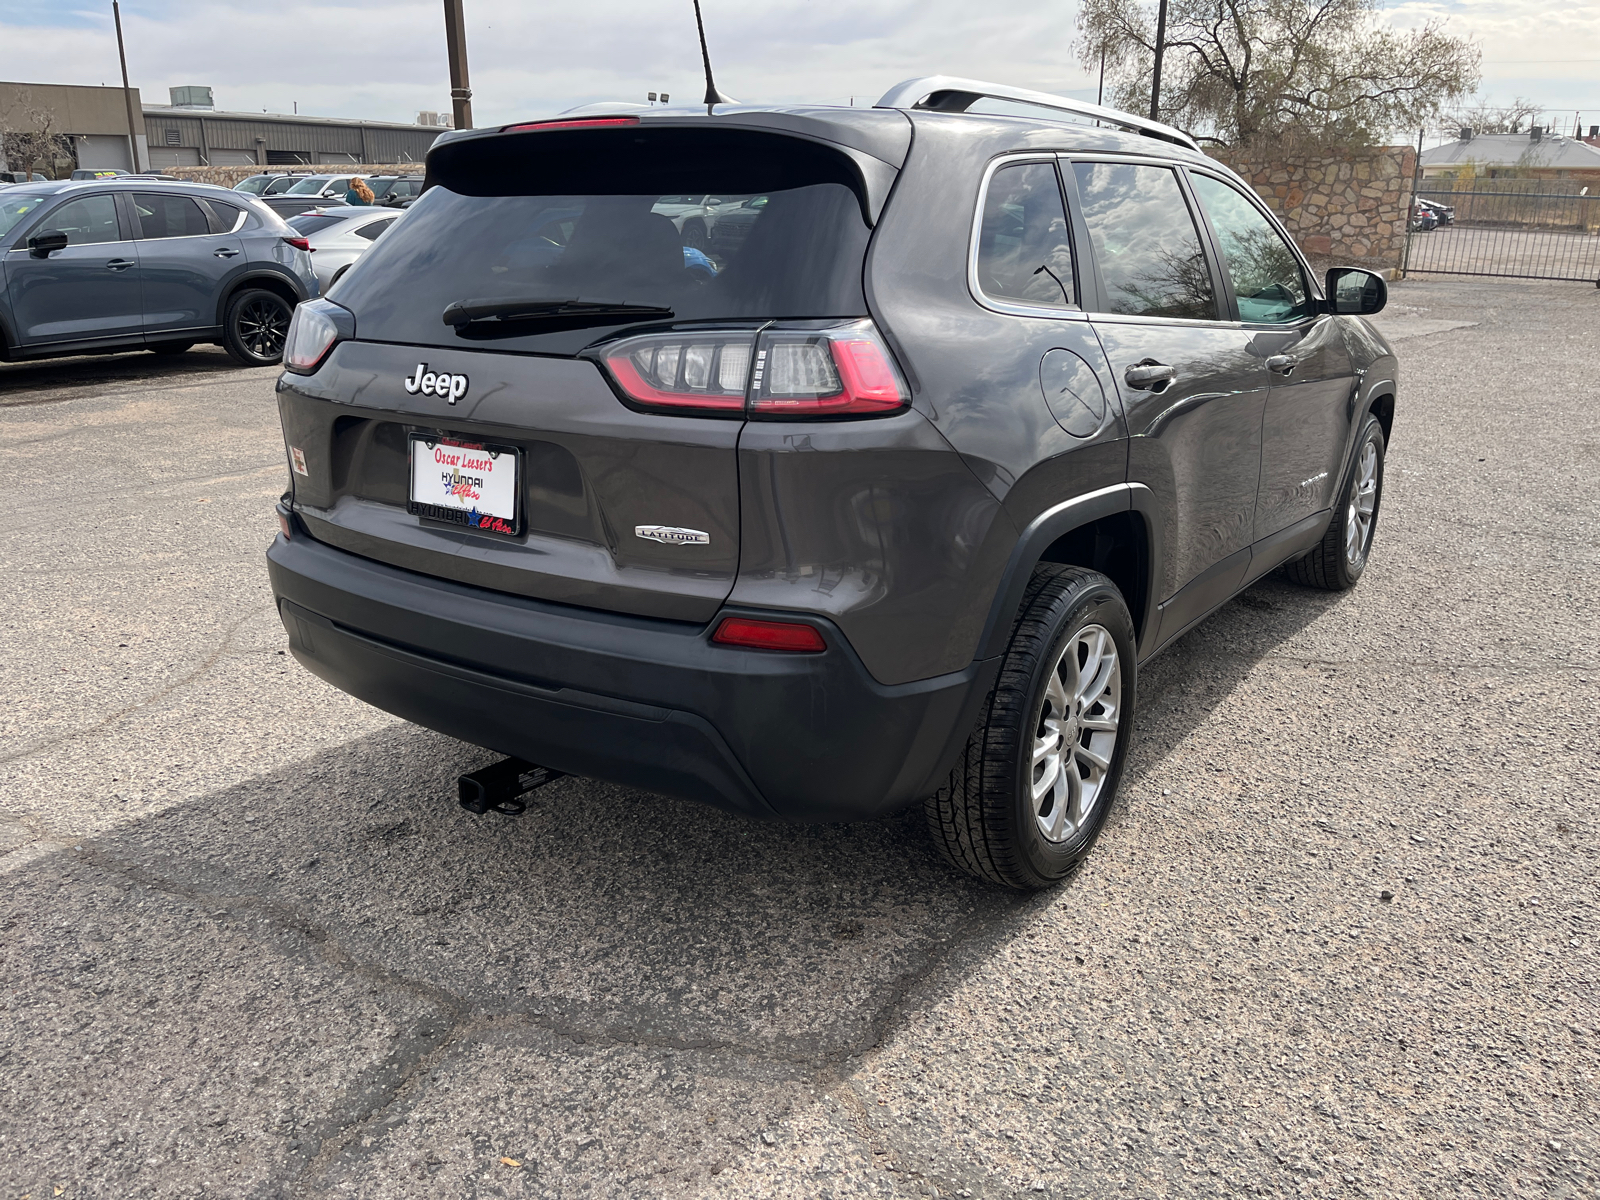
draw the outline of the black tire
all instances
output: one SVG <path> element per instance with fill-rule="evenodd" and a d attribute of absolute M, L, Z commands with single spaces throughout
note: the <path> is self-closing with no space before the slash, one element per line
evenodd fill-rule
<path fill-rule="evenodd" d="M 1355 586 L 1363 574 L 1368 561 L 1380 514 L 1386 441 L 1381 423 L 1369 411 L 1363 421 L 1350 464 L 1338 495 L 1341 499 L 1335 508 L 1323 538 L 1307 555 L 1283 566 L 1285 576 L 1298 584 L 1325 590 L 1347 590 Z M 1364 468 L 1369 447 L 1375 451 L 1374 474 L 1372 478 L 1370 511 L 1356 552 L 1352 555 L 1349 528 L 1353 510 L 1361 503 Z"/>
<path fill-rule="evenodd" d="M 147 349 L 160 356 L 173 356 L 180 355 L 190 350 L 195 343 L 187 341 L 173 341 L 148 345 Z"/>
<path fill-rule="evenodd" d="M 705 225 L 700 220 L 690 220 L 683 226 L 682 237 L 683 245 L 705 253 L 710 245 Z"/>
<path fill-rule="evenodd" d="M 294 306 L 274 292 L 256 288 L 246 288 L 233 297 L 228 304 L 224 324 L 224 348 L 234 360 L 244 366 L 255 367 L 272 366 L 281 362 L 285 339 Z"/>
<path fill-rule="evenodd" d="M 1083 860 L 1102 827 L 1119 783 L 1132 734 L 1136 687 L 1135 639 L 1132 619 L 1120 592 L 1107 576 L 1081 567 L 1041 563 L 1030 582 L 996 683 L 946 785 L 924 805 L 933 840 L 952 864 L 981 879 L 1020 889 L 1040 889 L 1059 883 Z M 1101 701 L 1083 708 L 1093 719 L 1115 718 L 1114 742 L 1107 756 L 1103 745 L 1088 746 L 1095 733 L 1079 729 L 1075 713 L 1057 735 L 1057 745 L 1076 744 L 1107 759 L 1094 800 L 1071 831 L 1063 827 L 1057 840 L 1040 827 L 1045 817 L 1033 802 L 1035 736 L 1045 728 L 1047 690 L 1069 646 L 1077 656 L 1073 671 L 1084 661 L 1078 637 L 1100 638 L 1097 628 L 1109 634 L 1119 676 L 1114 714 Z M 1078 750 L 1059 771 L 1079 771 Z"/>

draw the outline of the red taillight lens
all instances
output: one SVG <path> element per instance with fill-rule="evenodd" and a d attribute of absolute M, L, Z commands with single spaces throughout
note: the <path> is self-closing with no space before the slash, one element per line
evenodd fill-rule
<path fill-rule="evenodd" d="M 909 402 L 906 390 L 871 322 L 862 322 L 813 336 L 774 331 L 764 336 L 758 352 L 757 383 L 749 408 L 752 414 L 794 418 L 841 415 L 880 415 L 901 409 Z"/>
<path fill-rule="evenodd" d="M 607 117 L 599 118 L 561 120 L 515 124 L 502 127 L 500 132 L 527 131 L 542 131 L 602 127 L 639 125 L 639 120 L 635 117 Z"/>
<path fill-rule="evenodd" d="M 283 240 L 294 248 L 310 252 L 312 249 L 307 238 L 295 236 L 291 237 L 284 237 Z"/>
<path fill-rule="evenodd" d="M 622 341 L 604 350 L 602 359 L 613 380 L 631 401 L 645 408 L 704 415 L 743 415 L 754 338 L 750 332 L 725 333 L 647 335 Z"/>
<path fill-rule="evenodd" d="M 814 626 L 800 623 L 728 617 L 721 622 L 712 639 L 715 643 L 746 648 L 791 652 L 823 652 L 827 645 Z"/>
<path fill-rule="evenodd" d="M 292 526 L 288 514 L 280 507 L 277 511 L 277 517 L 281 533 L 285 540 L 292 540 Z"/>

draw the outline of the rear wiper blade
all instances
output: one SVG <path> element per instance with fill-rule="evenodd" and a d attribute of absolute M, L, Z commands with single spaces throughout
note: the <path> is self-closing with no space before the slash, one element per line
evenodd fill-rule
<path fill-rule="evenodd" d="M 650 318 L 672 318 L 675 310 L 665 307 L 573 298 L 557 299 L 540 298 L 523 300 L 477 299 L 454 302 L 443 311 L 442 319 L 445 324 L 458 328 L 480 322 L 513 322 L 547 320 L 565 321 L 575 318 L 601 317 Z"/>

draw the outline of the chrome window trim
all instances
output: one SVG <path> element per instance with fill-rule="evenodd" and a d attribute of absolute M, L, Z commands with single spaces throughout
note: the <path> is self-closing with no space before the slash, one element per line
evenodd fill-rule
<path fill-rule="evenodd" d="M 1044 163 L 1056 165 L 1061 155 L 1054 151 L 1034 151 L 1003 155 L 991 161 L 982 176 L 971 228 L 967 266 L 967 281 L 971 297 L 983 308 L 1006 315 L 1063 320 L 1087 320 L 1087 315 L 1080 303 L 1069 307 L 1036 306 L 989 296 L 981 287 L 977 270 L 980 247 L 982 222 L 989 187 L 994 175 L 1005 167 L 1027 163 Z M 1078 275 L 1078 248 L 1073 246 L 1075 291 L 1081 291 Z"/>

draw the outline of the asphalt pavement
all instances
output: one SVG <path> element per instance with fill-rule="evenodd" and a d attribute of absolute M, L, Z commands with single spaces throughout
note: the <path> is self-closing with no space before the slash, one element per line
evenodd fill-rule
<path fill-rule="evenodd" d="M 1591 1197 L 1600 1192 L 1600 1005 L 1596 989 L 1600 539 L 1600 290 L 1580 285 L 1402 282 L 1381 322 L 1397 339 L 1404 373 L 1373 564 L 1356 591 L 1333 596 L 1266 579 L 1142 671 L 1138 738 L 1118 805 L 1085 868 L 1053 893 L 1021 897 L 959 876 L 938 859 L 916 813 L 852 826 L 779 827 L 577 778 L 541 789 L 524 818 L 472 817 L 453 802 L 453 779 L 491 756 L 375 711 L 319 682 L 286 656 L 263 565 L 286 472 L 269 371 L 241 371 L 215 350 L 0 367 L 0 467 L 12 490 L 0 556 L 0 1200 L 49 1197 L 1216 1197 Z"/>

